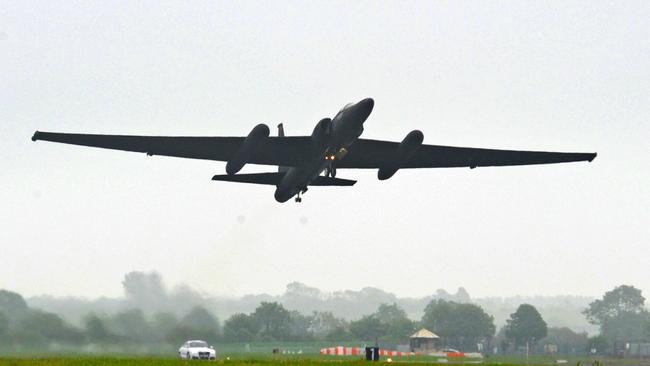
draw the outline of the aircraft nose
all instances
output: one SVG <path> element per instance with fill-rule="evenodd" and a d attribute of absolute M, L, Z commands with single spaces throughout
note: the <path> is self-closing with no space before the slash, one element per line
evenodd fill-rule
<path fill-rule="evenodd" d="M 371 113 L 373 109 L 374 105 L 374 100 L 371 98 L 368 98 L 361 100 L 358 104 L 360 110 L 363 115 L 364 115 L 363 119 L 365 122 L 365 120 Z"/>
<path fill-rule="evenodd" d="M 364 109 L 368 111 L 369 114 L 372 110 L 374 106 L 374 100 L 371 98 L 365 98 L 367 99 L 363 99 L 360 103 Z"/>
<path fill-rule="evenodd" d="M 283 203 L 289 200 L 292 196 L 292 194 L 289 194 L 283 190 L 282 190 L 278 187 L 275 192 L 274 197 L 277 202 L 282 203 Z"/>

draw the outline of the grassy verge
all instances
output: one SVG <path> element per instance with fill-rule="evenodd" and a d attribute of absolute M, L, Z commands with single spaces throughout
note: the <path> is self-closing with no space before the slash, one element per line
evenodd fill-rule
<path fill-rule="evenodd" d="M 33 356 L 24 355 L 20 357 L 0 358 L 0 366 L 79 366 L 83 365 L 94 366 L 125 366 L 174 365 L 201 364 L 203 361 L 187 361 L 174 358 L 150 356 L 98 356 L 94 357 L 85 355 L 71 356 L 55 356 L 49 355 Z M 226 355 L 222 354 L 216 362 L 209 362 L 213 364 L 236 366 L 273 365 L 297 366 L 342 365 L 364 365 L 369 366 L 377 363 L 366 362 L 359 357 L 344 357 L 313 355 L 279 355 L 257 354 L 239 354 Z M 480 361 L 481 365 L 491 366 L 526 365 L 526 359 L 521 357 L 492 357 L 481 360 L 459 359 L 441 363 L 438 358 L 417 356 L 419 357 L 399 357 L 392 360 L 391 364 L 408 365 L 438 364 L 443 365 L 473 365 Z M 626 366 L 637 365 L 650 366 L 650 360 L 599 359 L 600 366 Z M 537 356 L 529 360 L 531 366 L 557 365 L 557 358 Z M 584 358 L 569 358 L 564 365 L 571 366 L 580 365 L 591 365 L 596 360 Z M 379 363 L 384 364 L 389 363 L 387 358 L 382 358 Z"/>

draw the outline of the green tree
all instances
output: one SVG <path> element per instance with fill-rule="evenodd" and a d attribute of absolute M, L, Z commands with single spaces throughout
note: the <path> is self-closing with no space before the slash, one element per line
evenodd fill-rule
<path fill-rule="evenodd" d="M 547 336 L 538 342 L 542 344 L 554 344 L 558 346 L 558 353 L 565 355 L 575 355 L 584 353 L 587 348 L 588 342 L 588 337 L 587 333 L 577 333 L 566 327 L 550 327 L 547 331 Z"/>
<path fill-rule="evenodd" d="M 125 275 L 122 283 L 126 299 L 131 306 L 143 309 L 147 312 L 151 312 L 163 308 L 167 304 L 168 298 L 161 276 L 155 272 L 148 273 L 133 271 Z"/>
<path fill-rule="evenodd" d="M 188 326 L 193 329 L 208 331 L 214 332 L 216 334 L 220 332 L 220 325 L 218 319 L 214 316 L 206 309 L 200 306 L 196 306 L 191 309 L 189 313 L 184 316 L 181 321 L 184 325 Z"/>
<path fill-rule="evenodd" d="M 111 331 L 130 343 L 141 343 L 150 341 L 155 336 L 150 325 L 147 321 L 141 309 L 131 309 L 113 315 L 110 319 L 110 328 L 113 330 Z"/>
<path fill-rule="evenodd" d="M 358 340 L 362 340 L 368 342 L 373 342 L 386 335 L 388 329 L 387 325 L 380 320 L 376 314 L 362 316 L 362 319 L 350 322 L 350 333 Z"/>
<path fill-rule="evenodd" d="M 587 345 L 587 350 L 590 354 L 594 354 L 601 355 L 606 354 L 610 347 L 607 338 L 601 335 L 597 335 L 589 338 Z"/>
<path fill-rule="evenodd" d="M 312 316 L 312 320 L 310 330 L 315 336 L 322 339 L 327 337 L 329 334 L 333 334 L 334 330 L 340 333 L 340 329 L 347 329 L 348 325 L 344 319 L 338 318 L 334 316 L 332 312 L 317 312 L 315 311 Z"/>
<path fill-rule="evenodd" d="M 16 318 L 27 312 L 28 308 L 27 304 L 21 295 L 17 293 L 5 290 L 0 290 L 0 311 L 10 318 Z"/>
<path fill-rule="evenodd" d="M 170 339 L 168 337 L 172 330 L 178 326 L 178 320 L 174 314 L 166 312 L 156 312 L 153 316 L 151 327 L 153 334 L 154 339 L 158 341 L 171 344 L 176 345 L 176 342 L 170 342 Z"/>
<path fill-rule="evenodd" d="M 62 318 L 55 314 L 36 310 L 31 310 L 21 318 L 17 327 L 18 331 L 17 335 L 20 339 L 21 343 L 32 344 L 36 345 L 45 344 L 54 341 L 62 343 L 70 343 L 77 344 L 81 342 L 83 338 L 81 331 L 66 325 Z"/>
<path fill-rule="evenodd" d="M 180 320 L 179 324 L 168 334 L 168 340 L 173 343 L 181 342 L 184 339 L 203 339 L 209 342 L 214 342 L 218 340 L 220 327 L 217 319 L 204 308 L 199 306 L 196 306 Z"/>
<path fill-rule="evenodd" d="M 474 350 L 477 343 L 484 341 L 488 341 L 494 336 L 496 329 L 494 322 L 493 317 L 489 315 L 478 305 L 468 303 L 458 304 L 455 314 L 455 319 L 456 329 L 454 333 L 457 343 L 462 350 Z"/>
<path fill-rule="evenodd" d="M 600 326 L 601 335 L 605 337 L 616 353 L 625 342 L 632 341 L 639 341 L 647 339 L 650 335 L 648 331 L 650 328 L 650 315 L 644 305 L 646 300 L 642 295 L 641 290 L 634 288 L 633 286 L 621 285 L 605 293 L 601 299 L 593 301 L 583 313 L 592 324 L 596 324 Z"/>
<path fill-rule="evenodd" d="M 223 333 L 225 341 L 232 342 L 248 342 L 253 341 L 259 331 L 259 326 L 252 316 L 241 313 L 236 313 L 224 322 Z"/>
<path fill-rule="evenodd" d="M 258 324 L 260 330 L 259 337 L 263 340 L 284 340 L 289 336 L 290 312 L 277 302 L 262 302 L 255 310 L 252 316 Z"/>
<path fill-rule="evenodd" d="M 442 337 L 448 337 L 452 336 L 454 332 L 455 310 L 458 304 L 440 299 L 434 299 L 425 307 L 421 325 Z"/>
<path fill-rule="evenodd" d="M 514 341 L 515 345 L 522 346 L 520 345 L 532 346 L 538 341 L 547 336 L 547 325 L 540 314 L 535 307 L 529 304 L 523 304 L 518 307 L 515 313 L 511 314 L 506 324 L 505 335 L 509 340 Z"/>
<path fill-rule="evenodd" d="M 413 322 L 408 317 L 405 311 L 395 303 L 390 305 L 388 304 L 382 303 L 379 307 L 376 313 L 377 318 L 386 326 L 386 333 L 384 337 L 387 340 L 398 341 L 407 339 L 413 333 L 414 327 Z"/>
<path fill-rule="evenodd" d="M 297 311 L 290 311 L 289 340 L 309 340 L 313 339 L 313 334 L 311 330 L 312 323 L 314 318 L 313 315 L 304 315 Z"/>
<path fill-rule="evenodd" d="M 87 338 L 91 343 L 104 344 L 114 341 L 117 337 L 111 333 L 106 326 L 103 320 L 94 314 L 90 313 L 83 319 L 85 333 Z"/>
<path fill-rule="evenodd" d="M 7 343 L 8 343 L 9 339 L 8 335 L 9 333 L 9 319 L 4 313 L 0 312 L 0 345 Z"/>
<path fill-rule="evenodd" d="M 330 341 L 348 341 L 353 339 L 353 336 L 346 325 L 339 325 L 330 329 L 325 336 L 325 340 Z"/>
<path fill-rule="evenodd" d="M 482 341 L 489 341 L 494 335 L 496 330 L 493 317 L 487 314 L 480 306 L 469 303 L 458 303 L 437 299 L 431 301 L 425 308 L 424 315 L 422 319 L 422 325 L 440 336 L 444 345 L 465 350 L 475 350 L 476 344 Z"/>
<path fill-rule="evenodd" d="M 4 313 L 0 312 L 0 335 L 4 335 L 8 332 L 9 328 L 9 319 Z"/>
<path fill-rule="evenodd" d="M 633 286 L 621 285 L 605 293 L 602 299 L 596 300 L 589 304 L 589 307 L 582 312 L 592 324 L 601 325 L 607 320 L 622 314 L 637 313 L 643 313 L 647 311 L 644 306 L 645 299 L 642 295 L 641 290 L 637 289 Z"/>
<path fill-rule="evenodd" d="M 637 313 L 622 313 L 610 318 L 604 320 L 600 327 L 601 333 L 604 336 L 612 343 L 617 343 L 618 346 L 622 346 L 625 342 L 632 341 L 645 341 L 648 337 L 648 326 L 650 323 L 650 319 L 648 311 Z"/>

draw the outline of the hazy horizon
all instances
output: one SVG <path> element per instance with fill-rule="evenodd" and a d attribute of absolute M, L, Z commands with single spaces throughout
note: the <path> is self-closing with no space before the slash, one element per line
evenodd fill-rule
<path fill-rule="evenodd" d="M 650 135 L 650 2 L 636 1 L 608 4 L 590 1 L 497 3 L 390 1 L 142 3 L 24 1 L 5 3 L 0 12 L 0 246 L 0 287 L 30 296 L 44 294 L 96 297 L 120 295 L 122 275 L 132 270 L 157 270 L 171 287 L 183 283 L 208 294 L 281 293 L 288 282 L 297 281 L 328 291 L 371 286 L 402 296 L 424 296 L 439 288 L 465 287 L 473 296 L 542 295 L 559 294 L 597 297 L 621 284 L 635 285 L 650 297 L 650 155 L 647 148 Z M 161 157 L 29 140 L 34 131 L 159 135 L 246 135 L 257 123 L 267 123 L 275 136 L 277 123 L 283 122 L 288 135 L 308 135 L 319 119 L 333 116 L 344 104 L 372 96 L 376 103 L 361 137 L 401 141 L 410 130 L 421 129 L 426 144 L 530 150 L 598 152 L 592 163 L 472 169 L 404 169 L 387 181 L 378 181 L 376 170 L 340 170 L 337 177 L 359 180 L 355 187 L 312 187 L 300 203 L 277 204 L 270 187 L 212 182 L 211 176 L 224 173 L 225 163 Z M 246 166 L 244 172 L 273 171 L 276 167 Z"/>
<path fill-rule="evenodd" d="M 276 292 L 265 291 L 239 292 L 211 292 L 187 282 L 171 282 L 163 276 L 163 284 L 166 291 L 172 292 L 190 289 L 203 296 L 227 299 L 238 299 L 248 296 L 257 296 L 261 295 L 278 296 L 285 294 L 289 285 L 296 283 L 316 288 L 321 291 L 323 295 L 334 295 L 350 291 L 357 292 L 368 288 L 380 290 L 400 298 L 423 298 L 436 296 L 437 291 L 444 290 L 452 294 L 463 288 L 469 293 L 472 299 L 494 299 L 535 298 L 570 297 L 595 299 L 601 298 L 604 293 L 596 294 L 561 293 L 548 294 L 532 293 L 493 294 L 474 291 L 468 287 L 461 284 L 455 287 L 435 286 L 428 291 L 420 294 L 405 294 L 374 285 L 362 285 L 357 287 L 322 288 L 298 279 L 290 281 L 284 284 Z M 2 289 L 17 292 L 28 298 L 47 296 L 58 298 L 75 298 L 83 300 L 95 300 L 103 297 L 110 298 L 123 298 L 125 295 L 123 286 L 124 274 L 122 274 L 113 285 L 117 288 L 117 292 L 94 295 L 71 293 L 52 293 L 46 292 L 38 293 L 24 292 L 8 287 L 0 287 Z M 160 271 L 154 269 L 146 270 L 134 270 L 127 273 L 133 272 L 162 275 Z M 637 284 L 627 283 L 622 283 L 617 285 L 629 285 L 640 288 Z M 649 295 L 644 293 L 645 297 Z"/>
<path fill-rule="evenodd" d="M 153 317 L 162 312 L 183 316 L 196 306 L 203 307 L 223 321 L 236 314 L 253 312 L 263 302 L 276 302 L 293 311 L 308 315 L 317 312 L 326 312 L 343 319 L 355 320 L 372 313 L 383 304 L 397 304 L 413 322 L 420 320 L 428 304 L 435 299 L 464 303 L 472 303 L 478 305 L 488 314 L 494 317 L 494 323 L 501 327 L 520 304 L 531 304 L 537 308 L 551 327 L 567 327 L 575 331 L 594 333 L 598 327 L 589 323 L 582 312 L 595 298 L 569 295 L 525 297 L 521 296 L 505 297 L 476 297 L 462 287 L 456 290 L 438 289 L 430 294 L 422 297 L 403 297 L 378 288 L 348 289 L 336 292 L 329 292 L 298 282 L 289 283 L 282 294 L 250 294 L 242 297 L 220 296 L 198 293 L 191 286 L 183 285 L 171 289 L 159 273 L 134 271 L 126 274 L 122 282 L 123 294 L 118 297 L 103 297 L 94 299 L 45 295 L 35 296 L 25 298 L 29 306 L 57 314 L 73 324 L 82 324 L 84 319 L 91 313 L 108 314 L 117 314 L 139 308 L 146 316 Z"/>
<path fill-rule="evenodd" d="M 280 296 L 286 292 L 286 286 L 296 282 L 311 287 L 311 284 L 297 280 L 286 283 L 283 288 L 276 292 L 268 292 L 230 293 L 208 292 L 195 289 L 190 284 L 182 282 L 171 285 L 165 281 L 166 289 L 170 291 L 187 288 L 191 288 L 198 291 L 198 293 L 204 296 L 217 297 L 226 299 L 230 298 L 235 299 L 244 297 L 261 295 Z M 467 287 L 462 286 L 449 288 L 441 287 L 433 288 L 430 292 L 419 294 L 410 295 L 402 294 L 377 286 L 363 286 L 355 288 L 337 288 L 329 289 L 319 288 L 324 294 L 331 295 L 348 291 L 360 291 L 367 288 L 378 289 L 394 295 L 401 298 L 422 298 L 436 295 L 437 290 L 445 290 L 452 294 L 460 288 L 467 290 L 471 294 L 473 293 Z M 11 288 L 0 288 L 6 290 L 17 292 L 26 297 L 31 297 L 50 296 L 60 298 L 74 298 L 90 300 L 94 300 L 102 297 L 113 298 L 121 298 L 125 296 L 120 286 L 120 291 L 113 294 L 103 294 L 96 296 L 80 294 L 68 293 L 57 294 L 53 293 L 38 293 L 20 292 Z M 515 293 L 502 295 L 486 294 L 479 296 L 472 296 L 472 298 L 483 299 L 501 299 L 523 297 L 521 298 L 550 297 L 559 297 L 566 296 L 590 298 L 596 299 L 602 297 L 603 293 L 594 295 L 584 294 L 568 294 L 564 293 L 550 294 L 524 294 Z M 633 284 L 624 284 L 638 287 Z M 158 271 L 151 271 L 146 273 L 154 272 L 158 273 Z"/>

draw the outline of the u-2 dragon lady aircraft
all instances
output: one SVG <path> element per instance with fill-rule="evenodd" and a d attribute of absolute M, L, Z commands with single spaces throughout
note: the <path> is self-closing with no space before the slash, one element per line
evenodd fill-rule
<path fill-rule="evenodd" d="M 211 179 L 218 181 L 275 185 L 275 199 L 279 202 L 285 202 L 296 195 L 295 202 L 301 202 L 301 194 L 305 193 L 309 186 L 350 186 L 356 184 L 354 180 L 336 178 L 337 169 L 378 169 L 378 178 L 382 181 L 393 176 L 401 168 L 416 168 L 476 167 L 545 164 L 584 161 L 592 161 L 597 153 L 573 153 L 503 150 L 432 145 L 423 145 L 423 133 L 418 130 L 411 131 L 400 143 L 359 138 L 364 129 L 364 123 L 372 112 L 374 105 L 373 99 L 368 98 L 355 103 L 351 103 L 342 108 L 333 119 L 325 118 L 319 121 L 310 136 L 285 136 L 282 124 L 278 125 L 278 137 L 271 137 L 269 127 L 260 123 L 245 137 L 179 137 L 110 135 L 58 133 L 36 131 L 31 139 L 103 148 L 147 153 L 147 154 L 222 161 L 226 162 L 226 175 L 216 175 Z M 237 174 L 247 163 L 278 166 L 278 172 Z"/>

